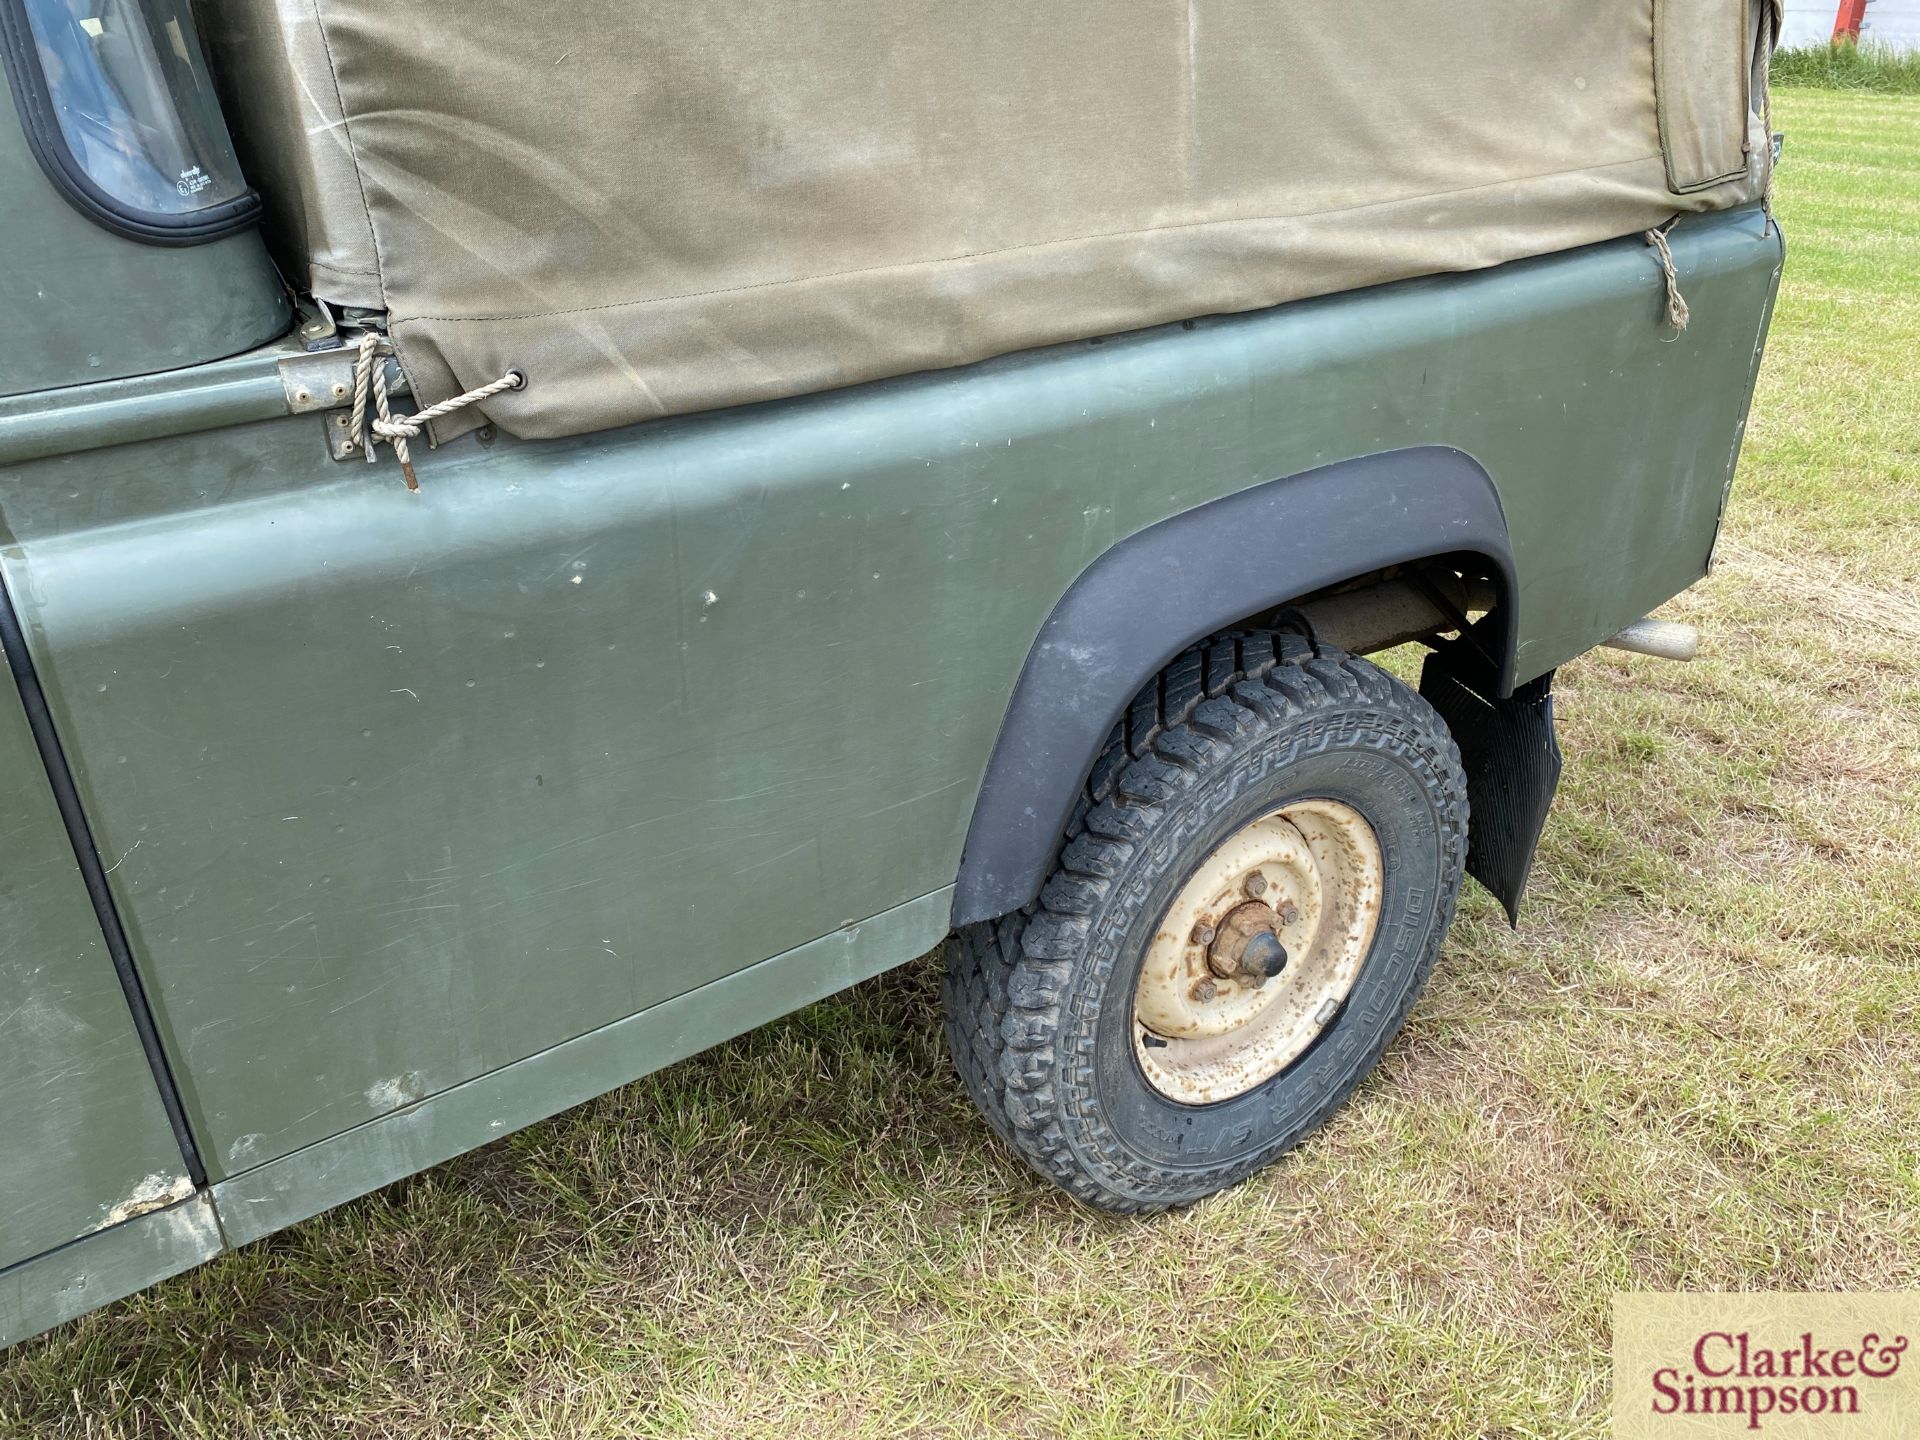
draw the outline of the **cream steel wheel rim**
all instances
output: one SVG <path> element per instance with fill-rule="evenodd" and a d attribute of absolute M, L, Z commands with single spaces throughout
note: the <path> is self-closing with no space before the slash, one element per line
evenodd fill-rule
<path fill-rule="evenodd" d="M 1378 927 L 1383 891 L 1383 857 L 1373 828 L 1355 809 L 1336 800 L 1308 798 L 1275 810 L 1234 833 L 1201 863 L 1165 913 L 1143 965 L 1135 993 L 1133 1035 L 1136 1058 L 1149 1085 L 1173 1101 L 1197 1105 L 1216 1103 L 1250 1091 L 1292 1065 L 1333 1022 L 1353 989 Z"/>

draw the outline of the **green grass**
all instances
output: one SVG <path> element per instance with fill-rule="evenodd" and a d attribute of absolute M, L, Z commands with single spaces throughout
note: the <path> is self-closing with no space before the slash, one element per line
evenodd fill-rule
<path fill-rule="evenodd" d="M 1320 1135 L 1266 1175 L 1183 1214 L 1137 1223 L 1090 1215 L 1033 1179 L 988 1138 L 947 1069 L 931 958 L 66 1327 L 9 1354 L 0 1370 L 0 1434 L 11 1436 L 876 1436 L 1604 1435 L 1610 1297 L 1618 1289 L 1920 1287 L 1920 441 L 1920 100 L 1794 89 L 1776 103 L 1792 139 L 1777 198 L 1792 252 L 1717 576 L 1670 607 L 1705 630 L 1705 659 L 1687 667 L 1602 651 L 1562 671 L 1566 786 L 1543 844 L 1526 929 L 1510 932 L 1485 896 L 1471 896 L 1426 996 L 1378 1074 Z"/>
<path fill-rule="evenodd" d="M 1808 87 L 1904 94 L 1920 94 L 1920 52 L 1905 52 L 1874 44 L 1858 45 L 1846 42 L 1783 49 L 1776 52 L 1771 61 L 1771 80 L 1776 87 Z"/>

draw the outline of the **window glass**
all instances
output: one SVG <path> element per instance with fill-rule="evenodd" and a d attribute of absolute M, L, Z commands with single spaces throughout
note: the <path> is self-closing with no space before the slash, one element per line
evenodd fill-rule
<path fill-rule="evenodd" d="M 128 209 L 159 217 L 184 216 L 235 201 L 248 195 L 184 0 L 22 0 L 58 126 L 75 163 L 99 189 Z"/>

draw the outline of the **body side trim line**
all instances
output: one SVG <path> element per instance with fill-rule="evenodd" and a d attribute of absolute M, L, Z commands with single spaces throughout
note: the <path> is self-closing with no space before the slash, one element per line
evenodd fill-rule
<path fill-rule="evenodd" d="M 282 417 L 290 413 L 279 367 L 281 358 L 305 353 L 283 342 L 275 342 L 241 354 L 176 370 L 77 385 L 0 398 L 0 465 L 215 429 Z"/>

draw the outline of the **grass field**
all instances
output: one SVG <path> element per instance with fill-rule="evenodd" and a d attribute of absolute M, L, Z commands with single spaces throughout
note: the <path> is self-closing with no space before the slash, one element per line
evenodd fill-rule
<path fill-rule="evenodd" d="M 7 1356 L 0 1371 L 0 1436 L 780 1436 L 1603 1435 L 1610 1297 L 1621 1288 L 1916 1288 L 1920 1269 L 1920 97 L 1789 89 L 1775 106 L 1789 142 L 1777 200 L 1792 250 L 1718 575 L 1670 609 L 1704 628 L 1706 657 L 1690 667 L 1601 652 L 1563 671 L 1561 715 L 1569 768 L 1520 933 L 1475 891 L 1409 1028 L 1350 1108 L 1279 1168 L 1190 1212 L 1142 1224 L 1077 1210 L 993 1145 L 947 1068 L 932 958 L 62 1329 Z"/>
<path fill-rule="evenodd" d="M 1771 80 L 1775 87 L 1798 86 L 1908 94 L 1920 93 L 1920 53 L 1895 51 L 1889 47 L 1843 43 L 1811 45 L 1776 51 L 1771 63 Z"/>

